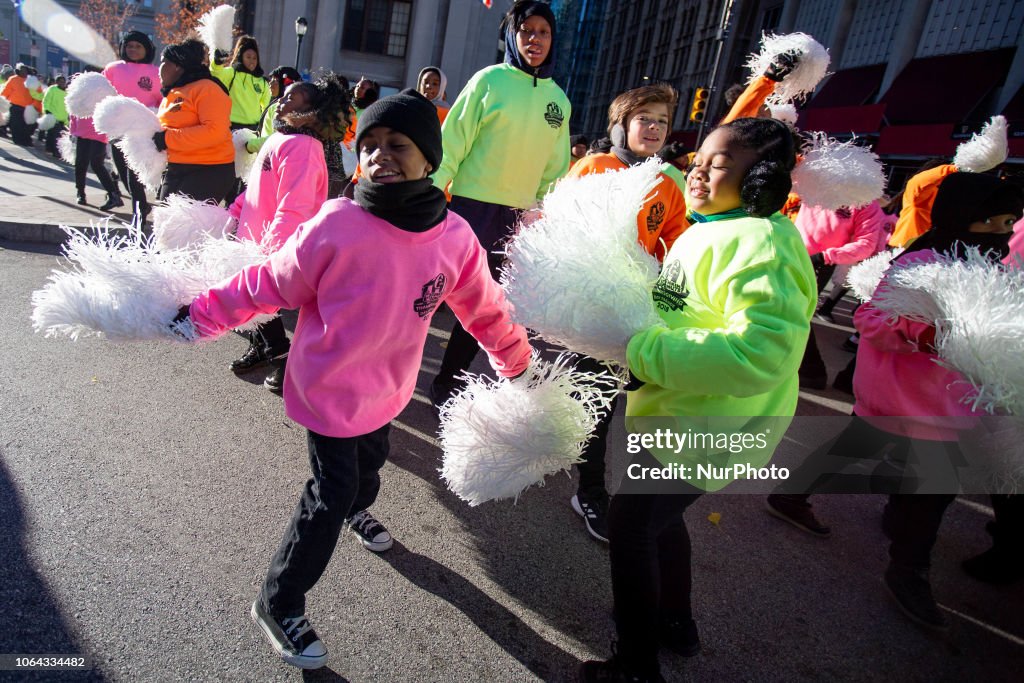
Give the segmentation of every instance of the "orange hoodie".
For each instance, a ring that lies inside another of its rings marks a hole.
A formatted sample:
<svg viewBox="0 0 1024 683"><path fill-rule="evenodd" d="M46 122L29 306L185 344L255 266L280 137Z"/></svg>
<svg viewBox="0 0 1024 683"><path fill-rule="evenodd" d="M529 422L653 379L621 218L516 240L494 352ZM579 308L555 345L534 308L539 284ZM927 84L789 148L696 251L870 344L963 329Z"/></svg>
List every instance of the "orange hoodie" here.
<svg viewBox="0 0 1024 683"><path fill-rule="evenodd" d="M647 251L661 261L676 240L689 226L686 216L685 200L677 182L662 172L654 192L647 200L637 217L638 239ZM581 177L585 175L623 169L628 167L612 153L587 155L570 167L567 177Z"/></svg>
<svg viewBox="0 0 1024 683"><path fill-rule="evenodd" d="M14 75L5 83L0 91L0 95L6 98L12 105L24 107L33 106L39 111L42 111L41 102L35 99L25 84L25 78L20 76Z"/></svg>
<svg viewBox="0 0 1024 683"><path fill-rule="evenodd" d="M951 173L957 172L957 168L951 164L945 164L919 173L908 180L904 193L902 209L894 231L889 240L889 246L902 247L926 232L931 228L931 211L938 190L943 179Z"/></svg>
<svg viewBox="0 0 1024 683"><path fill-rule="evenodd" d="M760 76L744 90L734 103L727 115L723 118L719 125L728 123L739 118L757 118L760 110L766 100L773 92L777 83L765 76Z"/></svg>
<svg viewBox="0 0 1024 683"><path fill-rule="evenodd" d="M159 120L166 131L165 139L169 163L209 165L233 163L235 154L230 127L231 99L217 82L207 79L202 79L171 90L161 103L158 113Z"/></svg>

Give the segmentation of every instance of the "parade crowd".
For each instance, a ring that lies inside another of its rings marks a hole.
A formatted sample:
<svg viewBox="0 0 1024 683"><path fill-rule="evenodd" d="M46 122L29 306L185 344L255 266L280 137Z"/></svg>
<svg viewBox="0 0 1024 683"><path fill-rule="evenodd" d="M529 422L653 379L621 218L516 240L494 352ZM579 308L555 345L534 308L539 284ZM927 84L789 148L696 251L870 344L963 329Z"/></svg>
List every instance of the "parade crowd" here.
<svg viewBox="0 0 1024 683"><path fill-rule="evenodd" d="M342 530L350 529L374 553L393 547L391 532L369 511L383 486L379 473L387 458L389 424L411 400L433 312L445 303L458 319L428 393L437 410L465 387L464 374L482 347L499 376L515 379L531 364L528 330L512 322L500 282L504 244L560 179L622 171L657 156L662 161L656 185L636 215L637 240L662 266L653 294L663 323L635 336L627 347L626 419L647 416L793 416L800 389L824 390L830 381L812 330L812 317L832 321L851 266L890 249L905 263L928 263L973 246L1006 269L1020 265L1024 188L1018 179L958 168L948 159L931 160L900 189L864 205L831 209L804 203L792 188L805 143L793 122L773 117L770 94L800 64L801 54L782 53L749 84L729 91L727 114L694 151L668 142L680 95L662 82L628 90L608 104L607 137L592 141L570 133L570 102L553 77L556 19L546 2L517 0L505 18L505 62L479 70L449 104L445 73L426 65L408 90L381 98L379 84L319 70L309 81L288 65L265 72L255 38L240 35L230 53L212 50L197 37L167 46L158 57L150 37L133 30L122 35L118 59L101 70L116 92L156 110L162 128L151 140L168 159L156 202L177 194L226 206L237 222L236 238L262 244L268 256L183 306L175 322L209 339L262 316L241 356L228 364L235 373L266 369L265 387L282 395L288 416L307 430L310 474L250 614L283 660L305 669L325 666L328 652L306 616L305 596L325 572ZM617 402L612 400L584 448L576 495L570 501L592 539L609 545L616 634L610 658L581 664L582 681L658 681L660 647L692 658L702 649L691 607L692 548L683 513L705 491L684 482L664 494L608 493L605 458ZM854 397L853 419L827 454L866 457L889 449L896 459L929 447L955 459L960 435L978 417L956 372L936 363L935 325L890 316L867 301L852 314L857 333L844 343L856 354L832 385ZM87 119L68 114L62 75L44 85L30 66L3 66L1 94L10 104L4 135L28 147L37 135L55 158L62 135L72 142L78 204L87 205L86 175L91 170L105 190L104 212L131 203L134 225L145 232L152 209L145 187L121 151ZM949 628L928 580L931 552L954 494L918 494L889 491L883 522L891 560L883 578L898 607L920 627L939 631ZM964 572L977 580L999 585L1024 579L1024 505L1018 495L993 495L992 549L963 563ZM807 533L826 538L831 529L815 515L807 493L769 495L768 511ZM290 340L279 311L298 310L298 322ZM252 171L238 175L237 155L253 155ZM582 356L579 368L601 370L599 361ZM250 130L241 150L231 133Z"/></svg>

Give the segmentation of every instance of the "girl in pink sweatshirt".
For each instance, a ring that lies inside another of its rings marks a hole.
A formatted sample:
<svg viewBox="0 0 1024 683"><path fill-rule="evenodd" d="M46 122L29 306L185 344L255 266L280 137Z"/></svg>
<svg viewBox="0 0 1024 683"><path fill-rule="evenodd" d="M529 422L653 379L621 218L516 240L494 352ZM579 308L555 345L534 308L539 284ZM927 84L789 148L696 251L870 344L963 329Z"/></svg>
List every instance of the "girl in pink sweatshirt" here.
<svg viewBox="0 0 1024 683"><path fill-rule="evenodd" d="M102 73L120 95L130 97L155 110L161 104L160 82L158 69L153 63L156 49L149 37L144 33L132 30L122 36L119 47L120 60L112 62L105 67ZM116 168L133 202L133 218L140 228L148 216L149 208L145 187L132 170L128 167L123 154L117 145L111 145L111 152Z"/></svg>
<svg viewBox="0 0 1024 683"><path fill-rule="evenodd" d="M246 190L229 206L229 213L238 220L237 238L263 243L266 253L277 251L301 224L314 216L328 198L328 178L323 141L331 137L331 130L344 130L347 125L348 95L330 73L324 73L313 82L301 82L290 85L280 100L274 119L275 132L264 143L246 181ZM243 372L273 361L274 367L263 384L277 394L283 390L285 363L289 343L281 317L276 316L247 335L251 343L245 353L229 365L233 372Z"/></svg>
<svg viewBox="0 0 1024 683"><path fill-rule="evenodd" d="M486 254L466 221L447 210L445 196L427 177L440 165L441 130L433 104L411 89L371 104L360 117L356 137L364 177L355 188L354 199L328 200L313 218L303 223L265 263L251 267L194 299L187 315L201 338L219 335L261 313L271 313L281 308L299 308L299 317L285 378L284 401L287 414L307 429L311 473L251 613L282 659L298 667L317 668L327 663L326 649L305 617L305 596L326 568L345 522L370 550L381 552L392 546L392 536L367 510L379 493L379 470L388 456L388 425L412 397L432 314L444 301L490 356L494 369L504 377L516 376L525 370L531 353L524 328L511 323L502 291L489 274Z"/></svg>

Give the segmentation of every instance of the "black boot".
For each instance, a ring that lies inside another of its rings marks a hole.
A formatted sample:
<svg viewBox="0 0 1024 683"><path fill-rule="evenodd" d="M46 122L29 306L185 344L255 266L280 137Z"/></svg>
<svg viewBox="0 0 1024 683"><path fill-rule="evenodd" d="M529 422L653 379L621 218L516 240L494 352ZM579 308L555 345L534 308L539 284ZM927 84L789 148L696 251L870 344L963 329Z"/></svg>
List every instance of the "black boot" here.
<svg viewBox="0 0 1024 683"><path fill-rule="evenodd" d="M84 189L77 189L77 205L87 205Z"/></svg>
<svg viewBox="0 0 1024 683"><path fill-rule="evenodd" d="M109 211L115 208L122 207L124 203L120 194L116 191L113 193L108 193L106 203L99 207L99 210L104 211Z"/></svg>

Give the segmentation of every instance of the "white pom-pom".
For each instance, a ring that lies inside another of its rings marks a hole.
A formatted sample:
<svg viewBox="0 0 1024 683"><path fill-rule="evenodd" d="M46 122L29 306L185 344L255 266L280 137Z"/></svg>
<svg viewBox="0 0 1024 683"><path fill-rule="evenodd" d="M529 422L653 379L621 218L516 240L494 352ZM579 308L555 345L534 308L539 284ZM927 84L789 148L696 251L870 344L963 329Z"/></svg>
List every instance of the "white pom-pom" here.
<svg viewBox="0 0 1024 683"><path fill-rule="evenodd" d="M26 124L30 126L36 124L40 117L38 110L33 106L29 106L24 108L24 119Z"/></svg>
<svg viewBox="0 0 1024 683"><path fill-rule="evenodd" d="M227 237L234 225L234 220L226 209L210 203L198 201L184 195L175 194L170 196L161 204L154 207L152 212L154 245L161 250L185 248L211 237L218 238Z"/></svg>
<svg viewBox="0 0 1024 683"><path fill-rule="evenodd" d="M805 146L802 159L792 173L793 189L800 197L803 203L831 210L843 207L855 208L864 206L881 197L884 191L885 179L882 165L878 157L869 149L855 145L852 140L844 143L829 138L823 133L810 133L811 138Z"/></svg>
<svg viewBox="0 0 1024 683"><path fill-rule="evenodd" d="M50 336L67 336L75 340L88 335L122 341L162 339L178 340L185 330L171 331L170 324L180 306L193 300L195 296L250 265L263 262L267 257L258 244L226 239L210 239L189 250L160 250L137 229L120 236L109 230L109 222L104 222L93 237L62 225L70 237L63 249L69 265L68 271L54 271L47 286L33 294L33 324L35 331ZM273 316L260 315L246 323L252 326Z"/></svg>
<svg viewBox="0 0 1024 683"><path fill-rule="evenodd" d="M819 83L828 73L830 58L827 50L811 36L803 33L793 33L782 35L765 34L762 36L760 53L751 55L745 65L751 72L747 83L752 83L762 76L779 55L787 53L796 54L798 61L793 70L778 83L768 101L776 103L790 102L812 93Z"/></svg>
<svg viewBox="0 0 1024 683"><path fill-rule="evenodd" d="M554 363L542 362L536 354L525 374L514 380L470 376L466 389L442 406L440 434L444 455L441 473L450 490L473 506L492 500L515 499L529 486L543 483L545 476L564 470L581 461L582 448L591 435L601 412L607 410L619 384L610 376L579 372L573 369L564 353Z"/></svg>
<svg viewBox="0 0 1024 683"><path fill-rule="evenodd" d="M1000 115L992 118L989 122L985 124L980 133L973 135L971 139L958 145L952 164L960 171L983 173L988 171L1005 162L1008 156L1008 131L1006 119Z"/></svg>
<svg viewBox="0 0 1024 683"><path fill-rule="evenodd" d="M96 106L94 124L97 130L113 139L124 154L126 162L142 183L150 190L155 192L161 185L163 172L167 164L167 153L158 151L152 139L153 135L162 130L158 117L147 107L133 98L121 96L106 98Z"/></svg>
<svg viewBox="0 0 1024 683"><path fill-rule="evenodd" d="M55 116L51 113L47 113L38 119L38 131L48 131L55 127L57 121Z"/></svg>
<svg viewBox="0 0 1024 683"><path fill-rule="evenodd" d="M593 358L625 365L626 344L636 333L660 323L651 294L659 272L659 264L637 241L636 215L655 186L663 163L657 157L627 169L562 180L544 199L541 218L519 230L505 248L509 260L501 280L513 310L513 319L538 333L542 338Z"/></svg>
<svg viewBox="0 0 1024 683"><path fill-rule="evenodd" d="M247 179L252 168L256 155L249 152L246 148L247 142L259 136L253 131L246 128L241 128L232 132L232 137L235 149L235 173L237 178Z"/></svg>
<svg viewBox="0 0 1024 683"><path fill-rule="evenodd" d="M212 61L214 51L219 50L230 54L233 48L233 26L235 9L230 5L221 5L214 8L205 14L199 19L196 30L202 41L210 50L210 57Z"/></svg>
<svg viewBox="0 0 1024 683"><path fill-rule="evenodd" d="M0 96L0 126L5 126L9 123L10 102L7 98Z"/></svg>
<svg viewBox="0 0 1024 683"><path fill-rule="evenodd" d="M31 91L35 91L41 89L41 83L36 75L29 75L25 80L24 84L27 89Z"/></svg>
<svg viewBox="0 0 1024 683"><path fill-rule="evenodd" d="M865 302L870 301L877 287L892 261L902 250L893 251L885 250L852 266L847 275L846 284L860 301Z"/></svg>
<svg viewBox="0 0 1024 683"><path fill-rule="evenodd" d="M798 113L795 106L791 103L768 103L768 107L772 118L795 126L798 120Z"/></svg>
<svg viewBox="0 0 1024 683"><path fill-rule="evenodd" d="M91 118L97 105L105 98L118 95L116 91L109 81L100 73L89 72L81 74L72 79L68 86L65 102L68 113L79 118Z"/></svg>
<svg viewBox="0 0 1024 683"><path fill-rule="evenodd" d="M69 131L64 131L58 138L57 143L57 147L60 158L66 163L74 165L76 155L74 138L71 135Z"/></svg>

